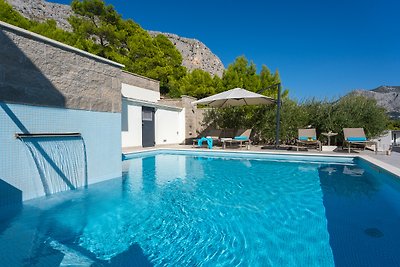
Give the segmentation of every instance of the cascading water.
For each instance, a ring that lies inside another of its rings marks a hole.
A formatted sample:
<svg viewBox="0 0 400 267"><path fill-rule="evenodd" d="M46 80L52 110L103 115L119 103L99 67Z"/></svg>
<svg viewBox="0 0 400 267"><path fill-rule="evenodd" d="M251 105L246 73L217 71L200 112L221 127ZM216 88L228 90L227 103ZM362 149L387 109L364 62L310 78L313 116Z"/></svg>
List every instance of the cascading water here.
<svg viewBox="0 0 400 267"><path fill-rule="evenodd" d="M67 190L72 190L87 185L87 169L85 144L83 138L79 136L68 136L64 137L58 136L47 136L45 137L25 137L21 139L27 147L36 165L46 195L48 195Z"/></svg>

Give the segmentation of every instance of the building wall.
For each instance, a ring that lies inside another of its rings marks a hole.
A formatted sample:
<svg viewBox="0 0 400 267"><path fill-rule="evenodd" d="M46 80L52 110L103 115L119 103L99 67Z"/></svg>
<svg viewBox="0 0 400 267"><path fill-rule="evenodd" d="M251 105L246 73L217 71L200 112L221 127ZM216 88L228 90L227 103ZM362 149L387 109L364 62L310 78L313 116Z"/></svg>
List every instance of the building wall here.
<svg viewBox="0 0 400 267"><path fill-rule="evenodd" d="M185 110L174 105L167 106L161 105L159 87L159 82L154 80L124 71L122 74L122 87L121 92L123 97L122 104L122 147L142 147L142 106L146 106L155 108L155 145L172 144L178 144L183 142L185 137Z"/></svg>
<svg viewBox="0 0 400 267"><path fill-rule="evenodd" d="M128 84L122 83L122 87L121 92L123 97L139 100L144 101L156 103L160 98L160 93L155 91Z"/></svg>
<svg viewBox="0 0 400 267"><path fill-rule="evenodd" d="M24 200L44 195L43 186L39 178L38 170L33 162L32 158L23 142L14 137L15 133L53 133L76 132L81 133L86 146L87 170L87 183L89 184L121 176L121 72L122 65L63 44L5 23L0 21L0 176L0 180L9 185L1 188L13 187L17 190L2 191L0 195L0 202L14 191L21 191Z"/></svg>
<svg viewBox="0 0 400 267"><path fill-rule="evenodd" d="M129 104L127 100L123 98L122 103L122 129L121 133L122 141L122 147L137 147L142 146L142 107L138 105Z"/></svg>
<svg viewBox="0 0 400 267"><path fill-rule="evenodd" d="M204 122L204 116L208 109L206 108L198 109L196 105L190 104L197 99L193 97L184 95L179 99L162 99L159 103L182 108L184 109L185 119L185 135L184 139L186 144L192 144L192 140L198 136L208 126Z"/></svg>
<svg viewBox="0 0 400 267"><path fill-rule="evenodd" d="M41 107L0 102L0 142L1 146L0 161L0 179L23 192L23 199L25 200L45 195L38 171L30 154L26 145L20 140L15 138L15 133L19 133L23 132L22 127L33 133L38 132L77 132L81 133L86 147L88 184L90 184L121 176L121 154L120 123L121 117L120 113L100 112L45 107Z"/></svg>
<svg viewBox="0 0 400 267"><path fill-rule="evenodd" d="M158 108L155 114L156 121L155 122L155 139L156 145L171 144L179 144L184 142L185 138L185 110L177 111Z"/></svg>
<svg viewBox="0 0 400 267"><path fill-rule="evenodd" d="M137 86L138 87L150 90L157 92L159 92L160 82L156 80L133 73L126 71L122 71L121 75L121 79L122 83L133 85Z"/></svg>
<svg viewBox="0 0 400 267"><path fill-rule="evenodd" d="M398 130L393 130L391 131L392 135L392 144L396 146L400 146L400 131Z"/></svg>
<svg viewBox="0 0 400 267"><path fill-rule="evenodd" d="M373 140L377 142L377 151L385 151L389 150L390 147L392 142L392 135L391 131L385 131L382 135L377 138L370 140Z"/></svg>
<svg viewBox="0 0 400 267"><path fill-rule="evenodd" d="M151 107L155 107L155 141L156 145L177 144L183 143L185 138L185 110L183 109L170 108L161 106L154 103ZM122 147L142 147L142 106L143 104L123 99L122 104L122 131L121 135L122 139Z"/></svg>

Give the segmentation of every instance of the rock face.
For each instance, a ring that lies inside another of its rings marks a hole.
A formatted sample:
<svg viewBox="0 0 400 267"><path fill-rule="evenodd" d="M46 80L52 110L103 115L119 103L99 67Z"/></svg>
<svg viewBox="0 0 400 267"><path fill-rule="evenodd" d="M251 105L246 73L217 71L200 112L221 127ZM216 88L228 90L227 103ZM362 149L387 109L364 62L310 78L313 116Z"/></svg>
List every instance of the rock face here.
<svg viewBox="0 0 400 267"><path fill-rule="evenodd" d="M221 77L224 70L224 66L220 59L214 54L211 51L205 44L195 39L181 37L175 34L158 32L156 31L148 31L150 35L155 36L161 34L167 37L175 46L179 50L182 55L183 59L183 65L189 69L189 70L200 69L210 73L212 75L217 75Z"/></svg>
<svg viewBox="0 0 400 267"><path fill-rule="evenodd" d="M376 99L377 103L388 111L389 115L393 118L400 118L400 86L381 86L370 91L366 90L357 90L353 91L354 94L361 95L367 97Z"/></svg>
<svg viewBox="0 0 400 267"><path fill-rule="evenodd" d="M182 65L189 69L187 70L201 69L213 75L217 75L221 77L224 70L224 66L221 61L216 55L212 53L210 49L201 42L195 39L185 38L174 34L149 31L152 36L159 34L165 35L176 47L181 52L183 59ZM5 0L8 2L18 11L24 16L30 19L41 21L44 21L48 19L54 19L59 27L66 30L71 30L71 27L67 19L72 13L71 7L67 5L51 3L43 0Z"/></svg>
<svg viewBox="0 0 400 267"><path fill-rule="evenodd" d="M67 5L52 3L41 0L5 0L10 4L25 17L34 20L40 21L44 21L50 19L54 19L59 27L66 30L71 30L71 27L67 19L72 13L71 7Z"/></svg>

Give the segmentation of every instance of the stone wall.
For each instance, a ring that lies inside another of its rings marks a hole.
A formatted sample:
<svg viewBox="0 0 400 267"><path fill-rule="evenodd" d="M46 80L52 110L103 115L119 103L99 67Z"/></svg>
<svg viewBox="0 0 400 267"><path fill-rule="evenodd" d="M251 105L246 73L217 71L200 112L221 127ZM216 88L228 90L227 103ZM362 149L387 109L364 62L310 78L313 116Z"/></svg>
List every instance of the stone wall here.
<svg viewBox="0 0 400 267"><path fill-rule="evenodd" d="M0 101L63 108L110 112L121 112L121 71L122 65L99 57L5 23L0 21Z"/></svg>
<svg viewBox="0 0 400 267"><path fill-rule="evenodd" d="M132 85L146 89L148 89L154 91L159 92L159 81L139 75L125 71L122 71L121 80L121 82L130 85Z"/></svg>

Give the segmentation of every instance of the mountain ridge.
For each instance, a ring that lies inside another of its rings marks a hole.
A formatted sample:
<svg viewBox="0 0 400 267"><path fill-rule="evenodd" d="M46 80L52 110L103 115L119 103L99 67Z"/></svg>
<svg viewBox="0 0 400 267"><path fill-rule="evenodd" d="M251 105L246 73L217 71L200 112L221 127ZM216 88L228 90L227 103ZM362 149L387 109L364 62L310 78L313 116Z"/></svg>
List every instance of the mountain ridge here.
<svg viewBox="0 0 400 267"><path fill-rule="evenodd" d="M383 85L371 90L365 90L361 89L353 90L350 94L362 95L366 97L375 99L378 105L384 108L388 113L391 118L396 119L400 119L400 86L385 86Z"/></svg>

